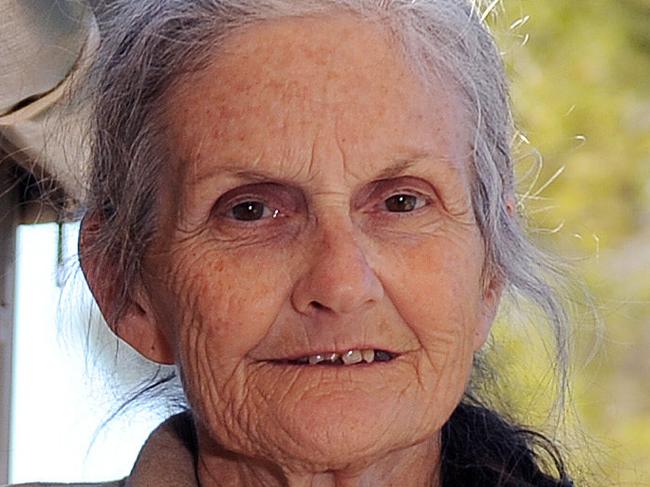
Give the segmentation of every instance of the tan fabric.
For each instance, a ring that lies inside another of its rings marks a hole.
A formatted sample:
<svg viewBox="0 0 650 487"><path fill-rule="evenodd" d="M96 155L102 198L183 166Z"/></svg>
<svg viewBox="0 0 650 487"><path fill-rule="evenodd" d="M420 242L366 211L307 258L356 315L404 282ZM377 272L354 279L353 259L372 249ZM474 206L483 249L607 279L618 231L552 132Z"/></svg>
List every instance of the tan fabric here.
<svg viewBox="0 0 650 487"><path fill-rule="evenodd" d="M126 481L125 487L148 487L152 486L167 487L198 487L195 466L195 449L194 428L189 413L183 413L169 419L151 435L140 452L130 476Z"/></svg>
<svg viewBox="0 0 650 487"><path fill-rule="evenodd" d="M17 104L27 99L41 96L55 88L68 76L76 62L87 38L88 20L93 14L83 1L0 0L0 115L7 113Z"/></svg>
<svg viewBox="0 0 650 487"><path fill-rule="evenodd" d="M53 55L47 56L48 49L58 52L63 51L67 44L57 45L64 33L57 37L58 29L47 26L47 22L37 16L29 16L24 12L37 8L37 3L0 0L0 26L2 30L0 40L13 39L9 50L0 41L0 135L1 148L16 161L31 170L34 165L41 168L55 180L69 196L79 200L83 197L83 173L88 157L88 148L83 135L89 116L89 103L75 84L83 75L99 42L99 31L92 13L80 3L74 8L80 10L80 18L71 19L76 26L74 35L70 34L70 41L75 47L72 66L69 59ZM21 100L30 102L11 108L6 105ZM47 66L42 59L43 55L49 58L51 66ZM41 176L36 169L35 174ZM48 44L48 34L51 38Z"/></svg>
<svg viewBox="0 0 650 487"><path fill-rule="evenodd" d="M190 415L185 412L168 419L152 433L141 449L133 469L129 477L118 481L99 483L65 484L42 483L20 484L12 487L163 487L198 487L195 470L195 450L194 429Z"/></svg>

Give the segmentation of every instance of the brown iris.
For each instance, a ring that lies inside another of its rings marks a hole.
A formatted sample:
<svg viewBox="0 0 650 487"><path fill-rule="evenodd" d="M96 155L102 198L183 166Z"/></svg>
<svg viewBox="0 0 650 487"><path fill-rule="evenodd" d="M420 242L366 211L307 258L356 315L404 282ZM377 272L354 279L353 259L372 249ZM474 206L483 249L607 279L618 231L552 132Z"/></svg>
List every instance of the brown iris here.
<svg viewBox="0 0 650 487"><path fill-rule="evenodd" d="M408 212L412 211L416 208L417 204L417 197L412 195L404 194L399 194L389 198L385 200L385 204L388 211L395 212Z"/></svg>
<svg viewBox="0 0 650 487"><path fill-rule="evenodd" d="M236 205L232 209L232 215L234 219L242 221L253 221L261 219L263 216L265 207L264 203L257 201L246 201Z"/></svg>

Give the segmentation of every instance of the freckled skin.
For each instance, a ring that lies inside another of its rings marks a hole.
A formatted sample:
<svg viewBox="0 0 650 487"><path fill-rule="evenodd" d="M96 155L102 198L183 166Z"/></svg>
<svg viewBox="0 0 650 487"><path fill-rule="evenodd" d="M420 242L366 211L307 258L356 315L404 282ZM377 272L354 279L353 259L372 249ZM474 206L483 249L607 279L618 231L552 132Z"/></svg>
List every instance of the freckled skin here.
<svg viewBox="0 0 650 487"><path fill-rule="evenodd" d="M466 385L474 353L483 343L499 297L482 284L483 246L470 204L469 129L456 96L447 85L434 86L432 96L408 68L382 28L345 16L275 21L250 28L229 39L206 70L191 75L177 85L167 100L170 145L177 153L184 186L161 196L162 220L161 232L147 259L144 281L153 310L152 326L160 327L174 352L199 429L201 485L438 485L439 431L459 401ZM391 362L361 367L298 367L272 362L306 350L340 351L358 345L377 346L401 354ZM280 216L249 222L234 221L227 195L251 183L255 187L245 200L262 201ZM401 193L417 194L425 204L413 212L395 214L386 210L385 199ZM395 160L415 154L426 154L398 176L378 182L377 176ZM268 174L268 182L240 175L241 170Z"/></svg>

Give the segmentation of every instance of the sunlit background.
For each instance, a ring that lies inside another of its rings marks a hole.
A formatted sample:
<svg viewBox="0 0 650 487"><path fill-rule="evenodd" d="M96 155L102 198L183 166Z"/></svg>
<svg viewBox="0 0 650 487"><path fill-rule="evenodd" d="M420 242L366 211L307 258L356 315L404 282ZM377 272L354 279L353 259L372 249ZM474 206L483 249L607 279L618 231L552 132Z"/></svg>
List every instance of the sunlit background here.
<svg viewBox="0 0 650 487"><path fill-rule="evenodd" d="M522 0L502 2L506 9L495 8L497 16L489 19L497 31L513 80L513 105L522 136L518 139L521 182L520 191L533 197L524 202L537 240L573 262L579 276L585 278L602 322L594 321L583 296L575 294L574 336L577 342L574 354L574 384L571 400L582 423L571 417L567 421L569 454L586 473L587 485L650 485L650 0ZM548 366L534 362L534 371L519 366L542 354L532 352L526 339L506 343L507 370L513 370L510 392L517 404L532 406L530 397L544 403L536 386L544 382Z"/></svg>
<svg viewBox="0 0 650 487"><path fill-rule="evenodd" d="M111 383L112 371L107 369L114 361L115 348L109 334L99 336L86 328L89 324L88 313L80 311L80 302L87 302L89 292L75 271L75 252L78 224L66 225L61 235L58 224L19 226L17 237L17 285L15 346L10 457L10 482L44 481L75 482L119 479L127 475L142 444L148 434L161 420L159 414L140 409L119 417L103 426L118 405L115 395L118 391L106 386ZM67 292L61 293L63 284Z"/></svg>
<svg viewBox="0 0 650 487"><path fill-rule="evenodd" d="M584 296L576 292L575 301L572 407L561 422L547 416L553 389L545 331L532 319L523 324L508 314L496 326L494 347L498 353L505 397L526 415L521 419L559 433L575 471L588 480L582 485L625 486L650 485L650 0L508 0L494 3L488 19L498 37L513 81L513 101L519 133L516 142L521 193L526 195L524 212L530 217L534 239L574 263L577 279L584 278L593 297L596 318ZM116 376L111 369L111 343L84 331L87 321L76 300L82 291L78 280L70 279L65 297L59 302L57 267L58 226L52 225L20 227L18 238L18 295L11 461L11 481L70 481L111 479L127 474L145 436L160 419L158 413L134 410L98 429L116 404L115 392L103 386L103 378ZM63 239L63 253L70 255L76 229L73 225ZM96 351L97 343L108 349ZM40 297L34 306L32 296Z"/></svg>

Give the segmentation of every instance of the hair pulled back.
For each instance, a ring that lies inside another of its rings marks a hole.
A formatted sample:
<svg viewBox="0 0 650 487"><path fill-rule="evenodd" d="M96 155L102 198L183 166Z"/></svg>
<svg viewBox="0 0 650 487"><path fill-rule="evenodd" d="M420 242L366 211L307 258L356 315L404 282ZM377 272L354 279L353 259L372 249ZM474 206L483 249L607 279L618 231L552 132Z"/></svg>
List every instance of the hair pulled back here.
<svg viewBox="0 0 650 487"><path fill-rule="evenodd" d="M512 215L516 203L511 146L514 131L509 107L508 88L500 55L483 20L478 3L461 0L192 0L114 0L101 25L102 39L90 77L93 114L90 130L91 153L85 205L86 214L94 214L93 237L84 250L110 280L116 305L105 317L110 323L124 311L131 289L141 276L143 257L156 234L158 221L157 197L165 168L174 163L170 148L166 146L161 103L169 89L188 73L203 68L227 36L256 23L284 18L347 12L364 21L381 23L390 32L408 62L425 83L440 76L460 94L474 131L472 166L472 203L486 250L485 276L502 278L510 298L522 298L540 309L555 333L560 363L566 363L566 315L552 283L561 281L561 271L554 261L529 242L518 218ZM468 393L443 430L443 485L551 486L570 485L556 449L540 435L511 425ZM545 451L558 478L543 473L545 467L535 454L540 450Z"/></svg>

